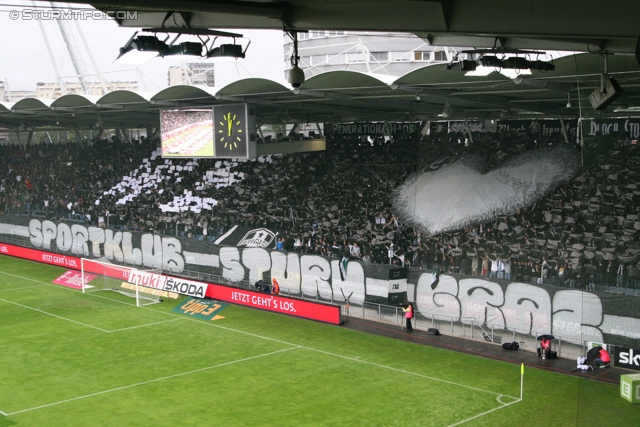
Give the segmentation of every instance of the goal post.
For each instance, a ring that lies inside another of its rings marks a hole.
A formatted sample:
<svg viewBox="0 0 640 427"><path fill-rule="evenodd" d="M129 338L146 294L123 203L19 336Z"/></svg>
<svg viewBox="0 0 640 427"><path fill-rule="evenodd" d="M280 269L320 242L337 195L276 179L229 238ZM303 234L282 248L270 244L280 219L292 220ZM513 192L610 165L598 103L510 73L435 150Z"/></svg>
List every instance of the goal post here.
<svg viewBox="0 0 640 427"><path fill-rule="evenodd" d="M161 302L160 296L161 292L156 289L149 288L136 283L132 283L129 278L141 272L160 274L160 270L149 270L117 265L99 261L81 258L81 273L82 292L85 293L107 291L111 291L124 296L113 298L127 303L131 303L135 302L135 306L141 306L153 304Z"/></svg>

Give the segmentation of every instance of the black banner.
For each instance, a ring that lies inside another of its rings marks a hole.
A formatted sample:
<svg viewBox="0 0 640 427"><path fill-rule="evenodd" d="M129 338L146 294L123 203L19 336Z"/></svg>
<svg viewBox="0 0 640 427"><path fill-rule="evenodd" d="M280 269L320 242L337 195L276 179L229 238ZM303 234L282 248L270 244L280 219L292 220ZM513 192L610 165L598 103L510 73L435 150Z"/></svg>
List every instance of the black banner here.
<svg viewBox="0 0 640 427"><path fill-rule="evenodd" d="M470 128L471 132L484 132L484 122L480 121L431 121L430 124L430 134L434 135L446 133L467 133L467 123Z"/></svg>
<svg viewBox="0 0 640 427"><path fill-rule="evenodd" d="M332 130L335 135L370 136L397 136L415 134L419 132L422 127L422 122L356 122L352 123L334 124Z"/></svg>
<svg viewBox="0 0 640 427"><path fill-rule="evenodd" d="M562 134L562 125L560 119L529 119L527 120L498 120L498 133L529 133L527 134L546 136ZM576 137L577 133L577 120L573 119L564 120L565 128L569 137Z"/></svg>
<svg viewBox="0 0 640 427"><path fill-rule="evenodd" d="M640 136L640 118L623 118L617 119L613 118L611 119L587 119L582 122L581 127L585 136L596 137L608 135L616 133L620 133L628 138L637 140Z"/></svg>

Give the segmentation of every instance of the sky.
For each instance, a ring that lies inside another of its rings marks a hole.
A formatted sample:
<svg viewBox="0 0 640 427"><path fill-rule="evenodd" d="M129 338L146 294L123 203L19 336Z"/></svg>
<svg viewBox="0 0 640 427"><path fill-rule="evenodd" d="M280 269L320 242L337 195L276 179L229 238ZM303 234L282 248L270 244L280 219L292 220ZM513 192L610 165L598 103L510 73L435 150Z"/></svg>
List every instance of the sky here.
<svg viewBox="0 0 640 427"><path fill-rule="evenodd" d="M39 22L32 18L34 10L41 11L51 3L45 2L33 2L20 0L0 0L0 81L6 81L12 90L34 90L37 82L56 82L56 74ZM119 48L126 44L136 29L118 27L114 20L87 20L67 21L67 28L71 29L87 73L95 73L90 56L85 50L77 25L81 28L99 70L107 81L139 81L139 90L155 92L167 86L167 71L170 66L180 65L181 61L188 62L201 62L194 57L156 58L138 67L138 72L133 66L112 64L117 57ZM284 79L283 35L281 31L263 30L223 30L242 34L247 38L236 41L244 46L251 40L245 59L229 63L215 63L216 86L223 86L240 78L259 77L280 80ZM52 20L41 20L42 25L59 71L66 81L77 81L76 74L66 49L57 22ZM72 9L85 8L90 6L59 4ZM216 43L232 43L233 39L219 38ZM197 41L188 37L181 37L180 41Z"/></svg>

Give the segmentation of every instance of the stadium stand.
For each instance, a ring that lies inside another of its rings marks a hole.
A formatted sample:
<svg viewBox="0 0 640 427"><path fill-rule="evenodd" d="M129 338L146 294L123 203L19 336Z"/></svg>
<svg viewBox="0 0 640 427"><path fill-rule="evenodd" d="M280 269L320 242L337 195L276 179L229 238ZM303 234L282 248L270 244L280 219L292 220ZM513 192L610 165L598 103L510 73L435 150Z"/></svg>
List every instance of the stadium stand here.
<svg viewBox="0 0 640 427"><path fill-rule="evenodd" d="M0 183L0 209L1 213L82 222L123 230L150 231L213 242L234 224L282 230L282 249L339 257L346 253L365 262L386 263L471 275L491 275L491 265L500 263L507 266L499 278L633 295L640 289L639 202L640 168L638 147L629 140L613 135L591 139L584 153L583 173L568 184L558 187L542 201L529 208L454 232L426 237L394 215L389 194L414 171L440 157L473 154L483 157L491 169L516 153L563 142L559 135L477 133L472 144L463 134L450 133L390 140L361 137L329 138L327 152L261 157L254 160L162 159L158 141L143 139L128 144L115 139L79 143L0 146L0 162L3 172Z"/></svg>

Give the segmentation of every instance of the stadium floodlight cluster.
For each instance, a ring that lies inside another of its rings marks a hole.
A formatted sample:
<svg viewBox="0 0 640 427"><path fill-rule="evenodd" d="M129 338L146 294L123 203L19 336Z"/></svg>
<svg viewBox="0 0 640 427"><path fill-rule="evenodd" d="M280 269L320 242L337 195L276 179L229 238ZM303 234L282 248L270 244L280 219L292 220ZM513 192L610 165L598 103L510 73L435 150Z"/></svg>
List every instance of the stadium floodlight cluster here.
<svg viewBox="0 0 640 427"><path fill-rule="evenodd" d="M235 43L236 38L243 38L242 34L230 33L213 30L207 30L187 28L174 29L166 28L151 28L142 30L153 35L139 35L136 31L128 42L120 49L119 56L113 63L120 64L129 64L140 65L156 57L183 55L193 56L222 61L233 61L244 58L251 41L244 47ZM199 42L187 41L176 43L181 34L194 35L198 37ZM214 45L218 37L229 37L234 39L234 44L222 44L216 47ZM163 41L157 37L157 33L166 33L167 37ZM169 33L179 33L169 44ZM209 36L214 36L212 40Z"/></svg>
<svg viewBox="0 0 640 427"><path fill-rule="evenodd" d="M529 70L547 71L551 71L555 70L555 65L551 62L537 60L531 60L530 57L544 54L544 52L527 50L497 49L486 49L466 50L459 53L467 55L469 59L460 59L458 54L446 67L446 70L453 71L461 71L472 72L481 67L491 69Z"/></svg>

